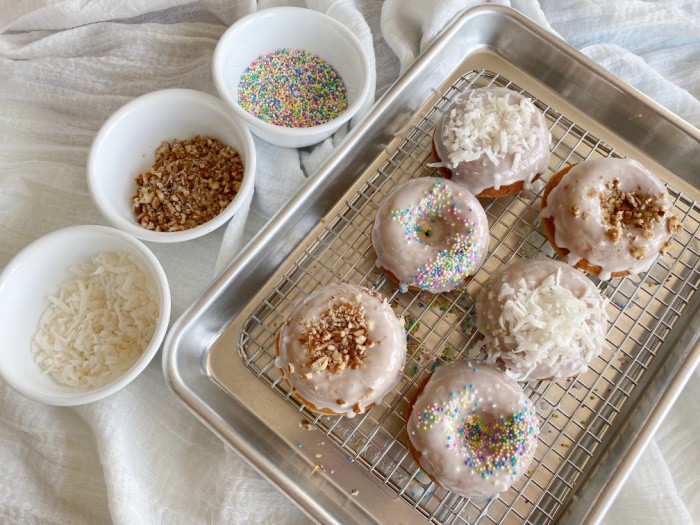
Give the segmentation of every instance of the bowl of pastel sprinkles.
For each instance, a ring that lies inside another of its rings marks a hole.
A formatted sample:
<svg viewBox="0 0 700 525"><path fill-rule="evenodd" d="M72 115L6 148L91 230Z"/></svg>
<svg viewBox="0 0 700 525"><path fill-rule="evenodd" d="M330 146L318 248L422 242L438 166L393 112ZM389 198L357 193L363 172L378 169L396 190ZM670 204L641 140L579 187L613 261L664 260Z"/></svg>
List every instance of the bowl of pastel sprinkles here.
<svg viewBox="0 0 700 525"><path fill-rule="evenodd" d="M282 7L259 11L236 22L221 36L214 53L212 68L217 90L220 96L237 116L242 119L254 134L273 144L285 147L303 147L317 143L327 138L355 115L369 95L371 83L369 62L359 41L349 29L327 15L307 9L291 7Z"/></svg>

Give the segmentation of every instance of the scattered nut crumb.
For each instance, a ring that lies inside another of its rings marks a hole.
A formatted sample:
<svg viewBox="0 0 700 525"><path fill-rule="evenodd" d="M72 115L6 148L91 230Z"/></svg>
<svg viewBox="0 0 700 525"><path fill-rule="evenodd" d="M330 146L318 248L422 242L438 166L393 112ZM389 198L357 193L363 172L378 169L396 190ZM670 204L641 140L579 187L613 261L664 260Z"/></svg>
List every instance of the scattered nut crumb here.
<svg viewBox="0 0 700 525"><path fill-rule="evenodd" d="M633 246L630 251L635 258L639 260L643 259L645 255L647 252L647 248L643 246Z"/></svg>
<svg viewBox="0 0 700 525"><path fill-rule="evenodd" d="M362 414L366 411L366 406L360 401L359 401L352 407L354 412L357 414Z"/></svg>
<svg viewBox="0 0 700 525"><path fill-rule="evenodd" d="M302 419L299 426L303 429L306 430L314 430L315 428L312 423L305 419Z"/></svg>
<svg viewBox="0 0 700 525"><path fill-rule="evenodd" d="M620 238L621 233L621 229L611 228L606 231L607 236L612 240L615 242Z"/></svg>
<svg viewBox="0 0 700 525"><path fill-rule="evenodd" d="M353 489L350 493L351 496L358 496L359 494L359 490L357 489Z"/></svg>
<svg viewBox="0 0 700 525"><path fill-rule="evenodd" d="M680 231L683 227L677 216L674 214L669 218L668 225L668 229L671 234L674 234Z"/></svg>

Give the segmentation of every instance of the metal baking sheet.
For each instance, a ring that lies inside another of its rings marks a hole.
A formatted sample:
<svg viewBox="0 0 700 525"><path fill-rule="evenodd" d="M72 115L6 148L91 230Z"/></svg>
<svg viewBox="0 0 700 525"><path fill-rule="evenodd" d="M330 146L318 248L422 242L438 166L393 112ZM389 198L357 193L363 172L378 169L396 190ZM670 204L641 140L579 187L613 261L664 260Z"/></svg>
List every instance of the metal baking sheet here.
<svg viewBox="0 0 700 525"><path fill-rule="evenodd" d="M602 516L645 445L699 361L700 256L697 158L700 132L614 78L512 10L489 6L470 10L455 21L390 90L305 187L173 326L164 346L164 371L171 387L190 410L317 521L332 523L365 522L505 523L596 522ZM542 430L537 453L526 477L508 491L489 500L464 499L435 486L420 473L407 451L403 427L407 404L419 381L440 363L461 355L480 356L480 338L473 328L473 298L492 272L515 256L552 255L537 221L541 188L505 198L483 200L492 232L489 259L463 293L433 295L411 292L403 294L375 268L369 233L378 204L395 186L412 177L430 175L430 142L435 121L452 99L467 88L487 85L507 86L533 97L546 117L553 135L551 162L546 177L568 164L599 156L632 156L652 168L668 185L685 230L674 238L670 252L642 276L596 283L609 299L608 349L592 363L590 371L571 381L534 382L524 385L537 408ZM296 300L322 285L342 280L380 290L409 321L409 359L401 381L381 405L353 419L314 415L290 396L274 364L274 333Z"/></svg>

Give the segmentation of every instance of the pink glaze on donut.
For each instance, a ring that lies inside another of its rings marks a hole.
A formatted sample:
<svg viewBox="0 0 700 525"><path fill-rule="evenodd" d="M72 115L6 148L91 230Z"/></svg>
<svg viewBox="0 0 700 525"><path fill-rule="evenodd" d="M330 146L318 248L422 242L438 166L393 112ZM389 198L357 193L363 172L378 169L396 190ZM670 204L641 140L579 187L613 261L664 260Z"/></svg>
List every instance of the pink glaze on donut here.
<svg viewBox="0 0 700 525"><path fill-rule="evenodd" d="M435 293L452 290L461 286L468 277L476 273L487 255L489 235L487 218L481 205L469 191L448 180L430 177L413 179L399 186L382 204L376 216L372 232L372 241L377 257L377 265L392 273L398 279L402 292L411 287Z"/></svg>
<svg viewBox="0 0 700 525"><path fill-rule="evenodd" d="M475 361L466 361L442 366L434 372L413 405L407 424L408 439L418 456L420 467L442 487L468 497L493 495L506 490L524 475L537 447L539 425L534 406L517 383L493 365Z"/></svg>
<svg viewBox="0 0 700 525"><path fill-rule="evenodd" d="M682 226L671 212L673 204L662 182L638 162L630 159L598 158L577 164L569 170L547 196L547 204L540 214L541 218L552 218L554 225L556 246L570 251L565 261L573 266L585 258L589 264L601 267L600 279L609 279L612 273L626 271L634 275L649 269L659 253L665 250L672 233Z"/></svg>
<svg viewBox="0 0 700 525"><path fill-rule="evenodd" d="M481 290L476 302L477 328L484 335L490 360L501 360L508 370L509 375L519 381L567 378L585 371L592 359L600 353L604 345L607 329L606 301L592 282L581 272L561 262L543 257L531 259L518 259L491 276L489 286Z"/></svg>
<svg viewBox="0 0 700 525"><path fill-rule="evenodd" d="M341 283L320 288L297 304L279 333L279 354L276 363L294 391L317 409L340 415L351 417L364 412L368 406L380 402L399 380L406 358L406 337L403 322L380 294L362 287Z"/></svg>
<svg viewBox="0 0 700 525"><path fill-rule="evenodd" d="M489 87L469 90L456 99L437 124L434 139L436 151L442 162L431 165L450 169L452 180L465 187L477 196L486 189L495 189L522 181L528 190L535 176L542 173L547 169L550 156L551 135L544 117L531 100L516 92L505 88L493 88Z"/></svg>

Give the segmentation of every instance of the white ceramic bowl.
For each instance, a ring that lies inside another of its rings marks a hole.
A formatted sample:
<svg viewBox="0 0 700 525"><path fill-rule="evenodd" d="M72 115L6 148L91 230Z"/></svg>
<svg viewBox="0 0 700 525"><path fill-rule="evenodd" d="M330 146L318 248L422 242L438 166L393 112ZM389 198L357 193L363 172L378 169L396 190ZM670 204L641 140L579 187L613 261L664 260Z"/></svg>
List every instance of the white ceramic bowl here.
<svg viewBox="0 0 700 525"><path fill-rule="evenodd" d="M272 144L285 147L303 147L317 143L328 137L357 113L369 94L371 77L369 62L359 41L350 30L329 16L309 9L293 7L278 7L259 11L237 21L222 35L215 49L212 67L216 87L221 98L231 107L232 111L248 125L253 133ZM282 48L305 50L323 58L338 72L346 86L348 94L348 108L336 118L314 127L294 128L279 126L261 120L245 111L238 103L238 83L246 68L258 57Z"/></svg>
<svg viewBox="0 0 700 525"><path fill-rule="evenodd" d="M110 227L86 225L59 229L32 242L11 260L0 274L0 331L2 338L0 349L0 376L2 380L26 397L48 405L73 406L99 400L123 388L141 373L157 352L164 338L169 323L171 303L169 287L164 271L156 258L144 244L129 235ZM152 340L141 356L125 374L105 386L81 391L60 384L44 373L35 360L31 348L31 341L38 328L40 317L49 305L47 297L57 292L59 285L73 276L69 268L101 252L120 250L134 255L144 271L153 276L157 286L159 314Z"/></svg>
<svg viewBox="0 0 700 525"><path fill-rule="evenodd" d="M220 99L199 91L180 89L168 89L147 94L132 100L114 113L101 128L92 143L87 165L88 186L96 206L112 225L140 239L156 242L176 242L189 240L211 232L231 219L253 191L255 170L255 150L251 134ZM238 150L244 165L243 183L237 195L219 215L202 225L180 232L158 232L146 229L139 224L132 209L132 198L137 189L136 176L151 168L155 160L155 151L164 140L188 139L198 134L211 136Z"/></svg>

